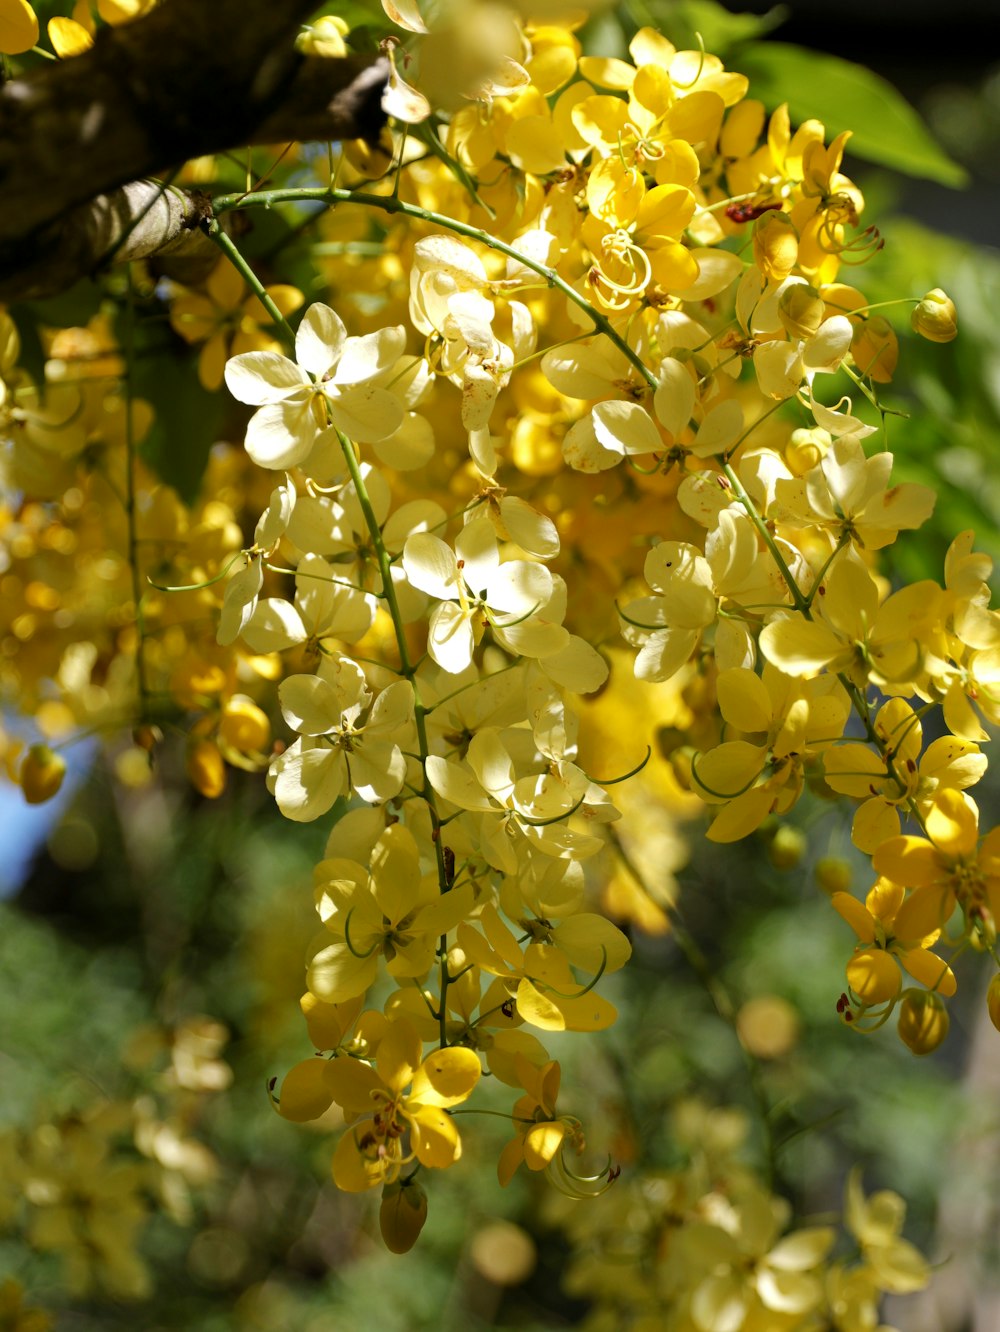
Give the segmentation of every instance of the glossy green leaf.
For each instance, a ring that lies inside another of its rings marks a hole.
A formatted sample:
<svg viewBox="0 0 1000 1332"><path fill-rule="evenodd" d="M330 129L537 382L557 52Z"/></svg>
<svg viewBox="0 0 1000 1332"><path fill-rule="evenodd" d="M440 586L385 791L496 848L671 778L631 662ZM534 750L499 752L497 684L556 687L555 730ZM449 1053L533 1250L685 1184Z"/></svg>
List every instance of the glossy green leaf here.
<svg viewBox="0 0 1000 1332"><path fill-rule="evenodd" d="M853 131L848 150L854 155L914 177L932 180L956 188L967 184L967 172L939 147L915 110L889 82L858 64L790 44L749 42L741 48L733 65L750 78L750 94L772 108L787 101L794 124L813 117L823 122L830 137L848 128Z"/></svg>
<svg viewBox="0 0 1000 1332"><path fill-rule="evenodd" d="M661 0L649 6L650 13L678 49L697 49L699 35L706 50L725 59L730 50L735 46L764 36L782 23L788 15L787 6L778 5L763 14L732 13L714 0ZM732 66L739 72L744 72L735 60Z"/></svg>

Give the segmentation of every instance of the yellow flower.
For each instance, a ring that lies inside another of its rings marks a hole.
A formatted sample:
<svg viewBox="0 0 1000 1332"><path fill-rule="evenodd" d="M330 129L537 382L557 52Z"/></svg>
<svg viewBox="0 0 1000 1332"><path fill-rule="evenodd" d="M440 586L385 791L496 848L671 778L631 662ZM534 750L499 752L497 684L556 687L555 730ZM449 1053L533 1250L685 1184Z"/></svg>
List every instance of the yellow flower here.
<svg viewBox="0 0 1000 1332"><path fill-rule="evenodd" d="M875 871L914 889L910 908L924 936L946 923L957 902L963 910L968 933L991 944L996 939L996 922L1000 914L1000 827L993 829L978 845L978 808L957 790L943 790L926 818L927 837L902 836L889 839L877 849L872 859Z"/></svg>
<svg viewBox="0 0 1000 1332"><path fill-rule="evenodd" d="M511 1114L517 1134L503 1149L498 1165L499 1184L506 1186L521 1163L531 1170L540 1171L547 1168L567 1141L581 1150L583 1141L579 1122L571 1117L557 1115L556 1106L561 1077L560 1065L555 1061L550 1061L540 1068L518 1055L515 1062L518 1079L527 1094L517 1101Z"/></svg>
<svg viewBox="0 0 1000 1332"><path fill-rule="evenodd" d="M847 968L848 983L865 1005L882 1004L895 999L902 987L899 963L916 979L929 988L950 996L956 992L956 979L949 966L929 950L939 933L935 930L925 936L915 932L923 928L918 913L906 910L903 887L881 878L869 891L864 905L846 892L835 892L830 899L834 908L854 930L860 941Z"/></svg>
<svg viewBox="0 0 1000 1332"><path fill-rule="evenodd" d="M320 913L333 942L324 934L306 973L311 991L327 1002L340 1002L363 994L377 979L381 960L394 978L423 978L432 966L440 937L455 927L473 907L473 889L469 882L441 896L436 875L421 875L419 847L412 833L399 823L386 828L371 851L370 869L345 858L322 861L317 872L324 877L317 894Z"/></svg>
<svg viewBox="0 0 1000 1332"><path fill-rule="evenodd" d="M885 1190L866 1198L862 1190L860 1169L856 1168L849 1174L845 1194L845 1220L849 1230L858 1240L864 1260L870 1265L880 1289L896 1294L903 1294L923 1289L929 1281L930 1270L926 1261L914 1246L900 1236L906 1210L905 1202L895 1193Z"/></svg>
<svg viewBox="0 0 1000 1332"><path fill-rule="evenodd" d="M728 728L762 738L760 745L743 740L728 740L704 754L693 766L692 790L710 804L724 804L707 834L711 841L728 842L740 839L759 826L769 812L786 813L797 800L803 786L803 766L809 758L841 737L850 711L849 699L837 681L828 678L799 684L766 663L762 678L747 668L734 667L720 672L717 683L719 709Z"/></svg>
<svg viewBox="0 0 1000 1332"><path fill-rule="evenodd" d="M947 734L931 742L921 756L923 732L920 720L908 703L896 697L881 707L875 719L875 730L884 747L881 754L858 742L846 743L824 754L825 780L832 790L860 801L852 826L852 839L858 848L871 854L885 841L900 834L899 807L912 801L920 814L928 811L943 789L964 789L981 780L988 763L976 744Z"/></svg>
<svg viewBox="0 0 1000 1332"><path fill-rule="evenodd" d="M335 1183L346 1192L361 1192L378 1185L395 1183L404 1167L414 1161L428 1167L447 1168L460 1158L462 1145L452 1117L444 1111L468 1099L482 1072L477 1054L460 1046L434 1051L421 1061L422 1044L415 1028L405 1017L390 1021L378 1048L375 1066L345 1056L331 1062L326 1077L334 1099L351 1123L335 1152L332 1169Z"/></svg>
<svg viewBox="0 0 1000 1332"><path fill-rule="evenodd" d="M198 361L199 380L206 389L214 391L222 385L227 357L248 352L280 352L282 344L273 336L273 321L256 295L250 295L241 275L228 261L222 260L205 282L204 293L178 286L170 310L170 324L190 344L204 343ZM304 297L297 288L283 283L265 288L283 316L287 317L301 306Z"/></svg>
<svg viewBox="0 0 1000 1332"><path fill-rule="evenodd" d="M889 596L880 607L877 584L865 566L848 550L833 560L813 605L819 611L812 620L795 611L773 619L760 634L760 648L765 658L789 676L810 677L825 670L844 673L852 683L864 689L870 682L899 693L922 675L925 635L936 617L942 590L929 579L914 583Z"/></svg>
<svg viewBox="0 0 1000 1332"><path fill-rule="evenodd" d="M543 1030L600 1030L612 1025L617 1015L615 1008L591 988L600 971L618 968L625 963L631 949L619 931L603 918L583 912L578 929L572 916L549 932L550 942L531 942L523 949L494 906L484 905L480 918L483 934L464 921L458 925L458 942L461 949L480 969L503 979L521 1017L530 1024ZM570 965L592 968L591 983L582 987L575 979Z"/></svg>

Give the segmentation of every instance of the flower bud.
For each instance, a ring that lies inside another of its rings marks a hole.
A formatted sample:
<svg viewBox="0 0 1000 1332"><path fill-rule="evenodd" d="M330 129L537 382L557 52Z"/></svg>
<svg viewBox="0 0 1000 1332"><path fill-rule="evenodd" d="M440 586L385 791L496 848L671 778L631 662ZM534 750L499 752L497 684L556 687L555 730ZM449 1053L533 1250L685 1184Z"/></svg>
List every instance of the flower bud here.
<svg viewBox="0 0 1000 1332"><path fill-rule="evenodd" d="M957 312L953 302L941 288L936 288L926 294L913 310L911 317L911 325L919 335L933 342L944 343L953 340L957 335Z"/></svg>
<svg viewBox="0 0 1000 1332"><path fill-rule="evenodd" d="M813 336L819 328L825 316L825 302L814 287L804 283L793 283L782 291L778 304L779 317L783 326L789 337L803 340Z"/></svg>
<svg viewBox="0 0 1000 1332"><path fill-rule="evenodd" d="M798 233L790 218L782 212L770 211L759 218L754 227L753 246L754 259L761 272L767 279L779 282L786 278L796 263L798 255Z"/></svg>
<svg viewBox="0 0 1000 1332"><path fill-rule="evenodd" d="M413 1247L426 1221L428 1208L427 1196L421 1185L411 1180L395 1182L384 1187L379 1214L380 1231L387 1247L391 1252L399 1254L406 1253Z"/></svg>
<svg viewBox="0 0 1000 1332"><path fill-rule="evenodd" d="M61 787L66 771L66 764L64 759L44 744L34 744L29 749L22 762L20 770L20 782L25 799L30 804L41 804L53 798Z"/></svg>
<svg viewBox="0 0 1000 1332"><path fill-rule="evenodd" d="M852 340L851 353L858 371L878 383L890 383L898 361L899 348L897 336L889 322L883 316L877 315L868 318L858 327Z"/></svg>
<svg viewBox="0 0 1000 1332"><path fill-rule="evenodd" d="M813 429L799 428L793 431L784 450L785 462L794 476L801 477L822 461L833 439L827 431L817 427Z"/></svg>
<svg viewBox="0 0 1000 1332"><path fill-rule="evenodd" d="M980 903L969 910L968 915L969 939L973 947L979 951L991 949L995 946L997 939L997 933L996 922L992 913L986 904Z"/></svg>
<svg viewBox="0 0 1000 1332"><path fill-rule="evenodd" d="M815 865L815 875L818 886L825 892L831 896L837 892L849 892L853 876L853 872L849 862L839 857L822 857Z"/></svg>
<svg viewBox="0 0 1000 1332"><path fill-rule="evenodd" d="M788 825L781 825L776 831L768 846L768 856L772 865L778 870L790 870L796 868L801 862L807 848L807 840L804 833L799 829Z"/></svg>
<svg viewBox="0 0 1000 1332"><path fill-rule="evenodd" d="M344 38L350 27L342 18L334 16L323 16L304 28L296 40L296 49L304 55L333 58L346 56L347 50Z"/></svg>
<svg viewBox="0 0 1000 1332"><path fill-rule="evenodd" d="M268 717L251 699L243 695L235 695L227 701L222 711L218 731L220 745L243 755L266 752L271 746L271 729Z"/></svg>
<svg viewBox="0 0 1000 1332"><path fill-rule="evenodd" d="M192 744L188 750L186 767L189 779L200 794L210 799L219 798L226 786L226 774L225 765L217 745L210 739L201 739Z"/></svg>
<svg viewBox="0 0 1000 1332"><path fill-rule="evenodd" d="M929 991L907 990L900 1005L897 1030L902 1041L915 1055L927 1055L939 1047L947 1035L949 1026L949 1017L945 1006L939 995Z"/></svg>

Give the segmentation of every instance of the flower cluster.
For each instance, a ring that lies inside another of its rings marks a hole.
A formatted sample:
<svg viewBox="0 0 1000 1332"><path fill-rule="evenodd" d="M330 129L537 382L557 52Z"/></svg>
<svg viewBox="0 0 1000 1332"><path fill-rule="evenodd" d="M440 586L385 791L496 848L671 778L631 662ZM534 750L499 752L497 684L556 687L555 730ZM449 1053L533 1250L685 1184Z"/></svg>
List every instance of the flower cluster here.
<svg viewBox="0 0 1000 1332"><path fill-rule="evenodd" d="M99 1100L47 1122L43 1115L28 1130L4 1126L0 1132L0 1230L20 1230L30 1247L61 1259L66 1288L77 1297L145 1300L152 1290L152 1275L138 1245L154 1207L164 1211L177 1225L191 1223L194 1193L216 1177L218 1161L196 1134L206 1095L224 1090L232 1079L231 1069L219 1056L229 1034L215 1020L198 1016L169 1031L156 1026L134 1031L126 1059L134 1075L141 1076L147 1087L133 1099ZM47 1321L38 1321L37 1332L48 1326ZM13 1326L32 1328L30 1321Z"/></svg>
<svg viewBox="0 0 1000 1332"><path fill-rule="evenodd" d="M115 378L60 374L44 394L22 368L14 321L0 313L0 430L12 440L6 467L26 500L4 517L12 611L5 610L3 669L37 714L59 705L44 734L102 721L131 694L140 743L153 747L158 698L187 719L189 775L206 797L221 793L228 764L261 771L283 816L331 826L314 881L319 930L309 950L303 1010L314 1052L271 1089L280 1115L298 1122L340 1111L332 1178L348 1193L382 1188L382 1230L391 1249L410 1247L426 1216L425 1172L454 1166L463 1150L455 1119L486 1073L511 1092L512 1135L498 1162L503 1185L522 1164L577 1198L605 1190L616 1172L577 1173L584 1128L563 1106L547 1033L601 1031L617 1017L602 982L629 961L630 940L604 913L665 929L664 905L599 891L627 857L635 791L708 810L710 840L731 844L792 809L810 785L852 802L852 836L877 878L864 903L842 890L832 904L858 937L838 1011L860 1031L899 1011L900 1037L920 1053L942 1040L956 977L937 945L995 952L1000 856L967 791L984 775L984 722L1000 720L1000 616L989 608L988 563L965 532L951 544L942 579L892 589L878 570L878 552L931 516L933 492L892 478L893 457L841 387L876 403L902 351L894 327L843 273L882 247L857 186L840 170L848 139L749 98L747 80L704 51L680 50L650 26L634 34L627 59L585 56L572 24L531 23L484 5L485 42L452 70L465 100L426 117L452 50L410 3L385 9L415 40L411 88L392 67L385 146L344 145L333 181L215 198L215 213L319 200L317 260L332 296L301 311L296 289L266 285L228 237L217 238L240 276L217 270L202 291L160 290L179 337L201 345L199 376L250 409L244 448L258 478L246 513L230 500L242 462L214 458L214 496L189 511L136 467L142 404L121 399ZM727 1160L724 1172L691 1169L644 1181L630 1232L658 1264L654 1285L627 1317L702 1329L873 1325L879 1292L919 1288L927 1271L900 1237L898 1209L850 1187L846 1222L863 1250L860 1265L833 1259L829 1227L788 1230L788 1207ZM915 332L939 343L955 335L954 307L938 289L911 304ZM58 784L58 757L36 744L19 774L28 799L44 799ZM79 622L87 562L119 609L88 637ZM601 736L600 696L645 701L630 726ZM344 36L335 22L306 32L303 49L336 56ZM103 486L122 497L115 558L107 554ZM610 1300L604 1266L579 1267L577 1288ZM657 723L677 741L652 754Z"/></svg>
<svg viewBox="0 0 1000 1332"><path fill-rule="evenodd" d="M565 1279L570 1293L594 1301L584 1326L590 1332L611 1328L686 1330L693 1332L733 1332L753 1328L808 1332L821 1327L842 1332L876 1327L882 1293L909 1294L925 1288L931 1275L927 1261L901 1234L906 1204L895 1194L885 1190L866 1197L857 1169L847 1179L841 1228L827 1223L790 1227L790 1204L770 1190L741 1158L748 1125L740 1112L689 1102L677 1106L671 1128L685 1162L671 1169L646 1170L640 1180L617 1191L603 1209L575 1209L565 1220L575 1248ZM632 1279L620 1279L624 1267Z"/></svg>

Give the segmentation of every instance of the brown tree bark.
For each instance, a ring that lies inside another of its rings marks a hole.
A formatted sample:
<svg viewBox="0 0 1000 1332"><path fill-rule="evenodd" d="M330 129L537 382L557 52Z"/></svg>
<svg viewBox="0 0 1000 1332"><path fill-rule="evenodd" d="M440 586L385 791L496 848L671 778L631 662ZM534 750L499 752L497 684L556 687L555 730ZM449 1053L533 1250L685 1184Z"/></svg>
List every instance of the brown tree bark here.
<svg viewBox="0 0 1000 1332"><path fill-rule="evenodd" d="M315 6L315 0L164 0L150 15L131 24L101 31L92 50L0 85L0 300L52 294L91 270L128 229L149 200L140 179L194 157L253 143L281 143L299 139L375 138L384 121L381 99L388 71L384 61L366 55L327 59L301 56L293 47L296 32ZM154 206L161 243L196 250L203 241L196 229L198 204L177 194L172 203Z"/></svg>

